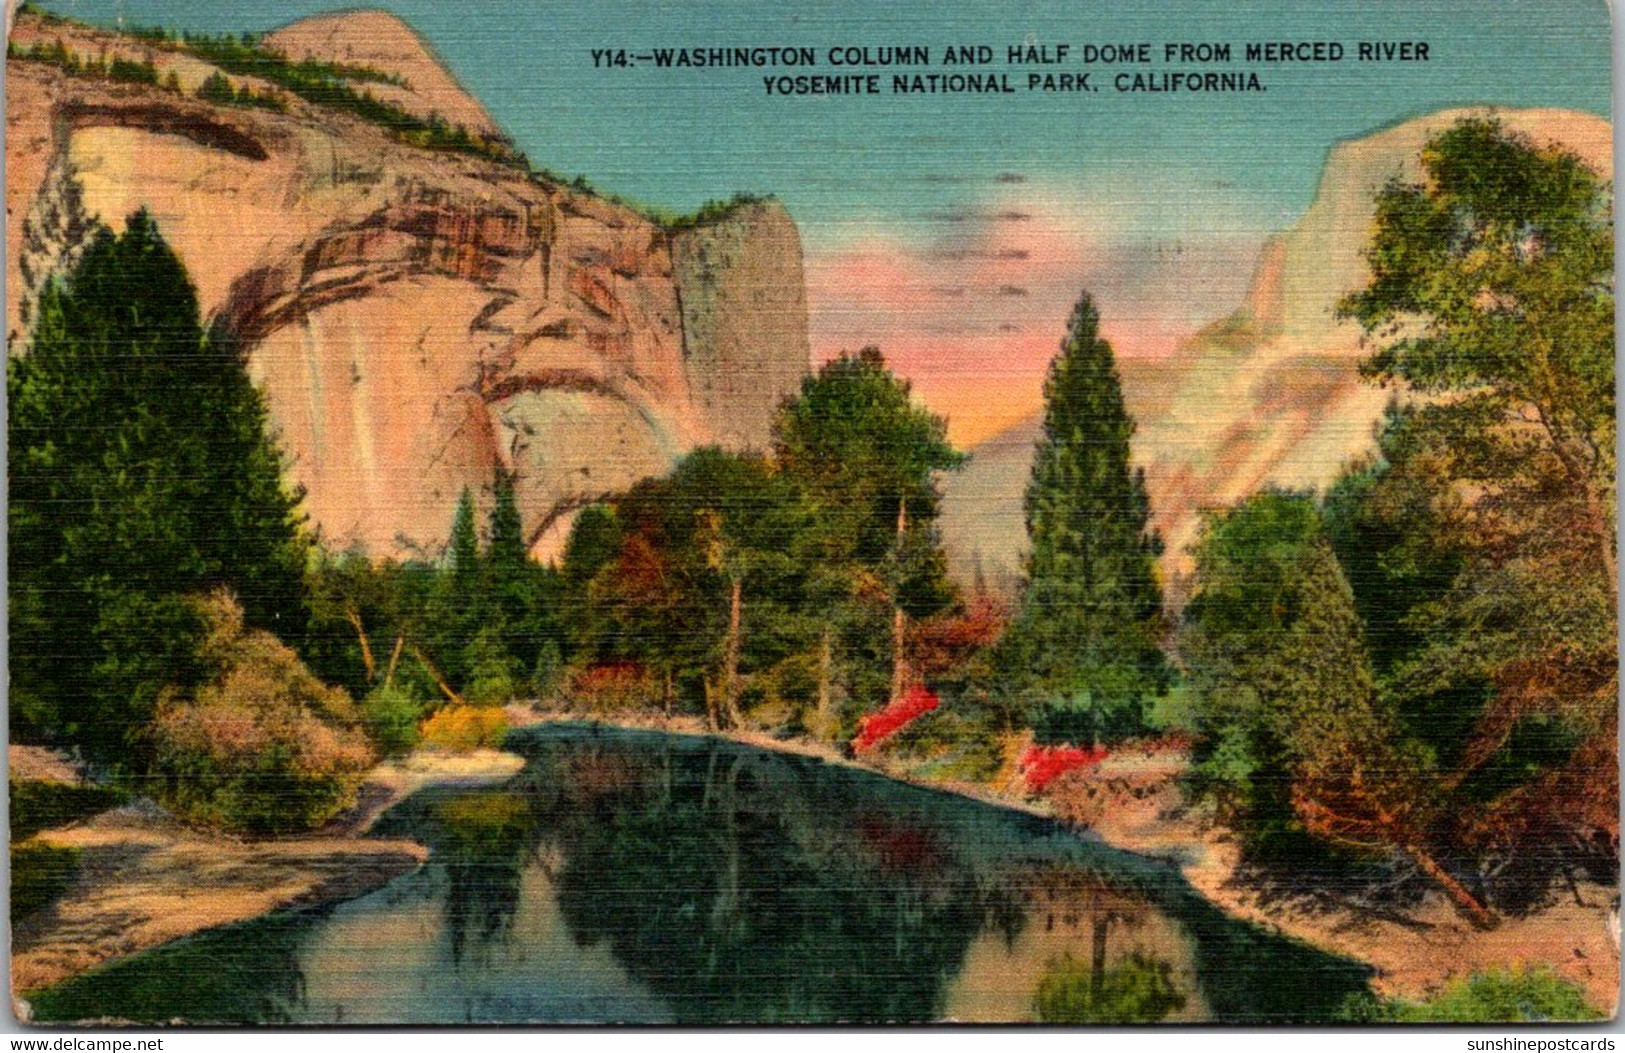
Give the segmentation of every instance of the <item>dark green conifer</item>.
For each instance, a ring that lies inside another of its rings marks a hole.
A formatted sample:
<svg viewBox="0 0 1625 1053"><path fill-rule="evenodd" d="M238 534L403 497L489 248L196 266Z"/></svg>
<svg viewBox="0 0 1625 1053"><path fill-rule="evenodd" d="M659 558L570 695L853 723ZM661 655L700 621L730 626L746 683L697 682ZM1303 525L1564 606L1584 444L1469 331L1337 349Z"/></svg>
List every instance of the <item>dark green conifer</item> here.
<svg viewBox="0 0 1625 1053"><path fill-rule="evenodd" d="M45 285L27 354L8 360L12 687L19 731L79 744L97 758L120 759L148 718L159 687L185 678L195 625L183 597L226 587L239 598L248 624L299 642L307 626L301 582L308 551L295 496L282 486L280 455L267 437L266 411L234 345L203 333L195 293L181 263L144 210L131 216L122 235L100 229L69 273Z"/></svg>
<svg viewBox="0 0 1625 1053"><path fill-rule="evenodd" d="M1126 411L1111 346L1098 334L1099 314L1087 293L1074 308L1067 336L1045 382L1045 418L1024 503L1029 543L1022 605L1000 650L1007 686L1027 698L1041 739L1093 742L1132 734L1143 728L1145 702L1163 688L1167 676L1160 648L1161 598L1156 563L1162 543L1149 526L1149 504L1142 472L1130 466L1130 441L1135 424Z"/></svg>

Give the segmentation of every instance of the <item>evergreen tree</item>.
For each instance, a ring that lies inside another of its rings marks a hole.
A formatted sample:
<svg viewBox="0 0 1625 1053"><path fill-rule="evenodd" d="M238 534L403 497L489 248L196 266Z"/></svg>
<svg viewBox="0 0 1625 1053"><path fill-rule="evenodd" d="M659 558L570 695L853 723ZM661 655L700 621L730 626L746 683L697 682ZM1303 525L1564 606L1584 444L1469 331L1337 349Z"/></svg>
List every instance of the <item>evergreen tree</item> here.
<svg viewBox="0 0 1625 1053"><path fill-rule="evenodd" d="M1041 738L1081 741L1125 736L1142 729L1145 702L1165 686L1166 670L1159 646L1161 598L1156 566L1162 543L1149 526L1149 504L1142 471L1130 468L1130 441L1135 425L1126 411L1111 346L1098 335L1099 314L1086 293L1073 310L1068 333L1046 379L1044 423L1024 501L1029 544L1022 604L1001 648L1001 664L1010 687L1038 706L1033 718Z"/></svg>
<svg viewBox="0 0 1625 1053"><path fill-rule="evenodd" d="M522 577L525 567L529 563L527 549L524 541L521 514L518 508L514 473L498 465L494 470L492 486L493 504L489 519L487 559L493 581L500 587Z"/></svg>
<svg viewBox="0 0 1625 1053"><path fill-rule="evenodd" d="M534 666L544 639L555 639L559 632L555 609L557 605L557 573L530 558L517 498L515 473L499 465L495 468L492 484L493 502L488 521L488 540L483 565L486 598L507 655L524 670Z"/></svg>
<svg viewBox="0 0 1625 1053"><path fill-rule="evenodd" d="M120 236L101 228L69 274L43 288L28 353L8 360L11 665L18 730L75 742L100 759L119 759L149 716L159 688L186 677L197 622L184 597L224 587L239 597L248 624L298 641L306 628L301 582L308 550L294 496L282 487L280 456L267 438L265 408L234 345L203 334L196 297L182 265L145 212L135 213Z"/></svg>
<svg viewBox="0 0 1625 1053"><path fill-rule="evenodd" d="M538 651L538 656L531 677L530 686L534 697L543 702L551 702L563 684L564 666L560 647L556 640L548 639L543 641Z"/></svg>
<svg viewBox="0 0 1625 1053"><path fill-rule="evenodd" d="M490 606L485 601L474 498L466 486L458 499L442 564L434 575L432 592L423 617L422 649L436 676L459 691L469 683L474 636L489 618Z"/></svg>
<svg viewBox="0 0 1625 1053"><path fill-rule="evenodd" d="M455 510L446 552L447 567L457 598L472 601L477 597L479 586L480 561L474 497L466 486L462 491Z"/></svg>

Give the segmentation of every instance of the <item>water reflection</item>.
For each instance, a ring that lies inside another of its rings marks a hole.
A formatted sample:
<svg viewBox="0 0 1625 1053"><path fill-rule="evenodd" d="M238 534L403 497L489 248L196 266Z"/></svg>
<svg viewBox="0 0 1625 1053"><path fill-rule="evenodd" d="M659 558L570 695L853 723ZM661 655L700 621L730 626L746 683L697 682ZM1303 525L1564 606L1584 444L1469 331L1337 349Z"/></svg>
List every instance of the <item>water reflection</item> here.
<svg viewBox="0 0 1625 1053"><path fill-rule="evenodd" d="M1172 869L1077 838L1044 821L813 761L714 742L638 733L549 728L526 733L515 742L531 763L503 788L421 792L385 816L378 833L420 839L434 851L425 869L345 905L222 929L69 983L36 999L38 1018L351 1023L439 1023L561 1021L701 1024L1046 1020L1059 1023L1321 1019L1364 980L1357 968L1234 923L1193 895ZM231 993L191 981L240 958Z"/></svg>

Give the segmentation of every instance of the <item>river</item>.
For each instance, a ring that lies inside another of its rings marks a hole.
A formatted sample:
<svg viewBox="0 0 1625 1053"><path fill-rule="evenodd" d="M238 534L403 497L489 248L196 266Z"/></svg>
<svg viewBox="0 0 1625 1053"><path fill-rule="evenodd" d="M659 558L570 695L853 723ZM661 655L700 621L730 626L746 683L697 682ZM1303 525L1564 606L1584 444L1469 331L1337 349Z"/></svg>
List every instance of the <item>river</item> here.
<svg viewBox="0 0 1625 1053"><path fill-rule="evenodd" d="M1366 969L1235 921L1192 892L1172 865L1123 852L1040 818L808 758L708 739L578 725L544 725L512 734L508 747L526 757L526 767L500 787L421 790L382 816L376 835L419 839L434 853L426 866L358 899L215 929L91 972L33 997L35 1020L331 1025L551 1023L744 1024L974 1021L1302 1023L1329 1019L1348 994L1366 989Z"/></svg>

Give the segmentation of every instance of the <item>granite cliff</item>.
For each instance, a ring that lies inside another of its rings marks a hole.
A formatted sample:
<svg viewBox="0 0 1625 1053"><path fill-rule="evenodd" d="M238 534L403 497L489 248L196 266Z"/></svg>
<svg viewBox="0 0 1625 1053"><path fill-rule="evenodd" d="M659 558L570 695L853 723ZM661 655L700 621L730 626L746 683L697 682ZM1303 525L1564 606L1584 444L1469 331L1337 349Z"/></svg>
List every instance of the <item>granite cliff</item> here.
<svg viewBox="0 0 1625 1053"><path fill-rule="evenodd" d="M1565 110L1443 110L1337 145L1329 154L1314 201L1295 225L1270 240L1259 255L1248 297L1233 313L1201 330L1165 361L1120 360L1126 403L1139 424L1133 443L1136 460L1146 468L1155 524L1166 540L1165 570L1185 571L1204 509L1228 506L1265 485L1319 489L1334 480L1343 466L1373 448L1376 425L1393 393L1362 381L1356 369L1366 353L1357 324L1336 319L1336 302L1367 280L1364 252L1371 232L1374 193L1392 178L1417 179L1421 149L1429 138L1466 115L1492 113L1510 129L1573 151L1604 175L1612 176L1612 126L1600 118ZM996 583L1013 584L1026 545L1021 499L1041 424L1037 414L974 447L972 464L946 480L943 531L956 572L967 580L978 568Z"/></svg>
<svg viewBox="0 0 1625 1053"><path fill-rule="evenodd" d="M278 99L283 111L203 102L196 90L216 69L187 50L26 14L13 27L14 48L49 46L152 65L162 86L81 75L45 60L7 63L8 348L24 348L34 290L70 257L94 218L118 227L138 207L149 210L188 268L211 326L244 349L313 522L335 548L359 544L377 556L435 552L443 542L459 492L488 486L495 465L512 468L536 554L555 552L574 509L668 466L696 445L761 446L778 400L797 387L809 360L800 237L786 210L771 200L743 203L679 230L594 194L531 175L500 157L426 149L354 114L310 103L249 76L231 75L232 85ZM408 28L388 15L366 12L308 20L267 36L265 44L290 56L382 71L393 79L364 85L404 111L453 120L485 142L503 144L500 133Z"/></svg>

